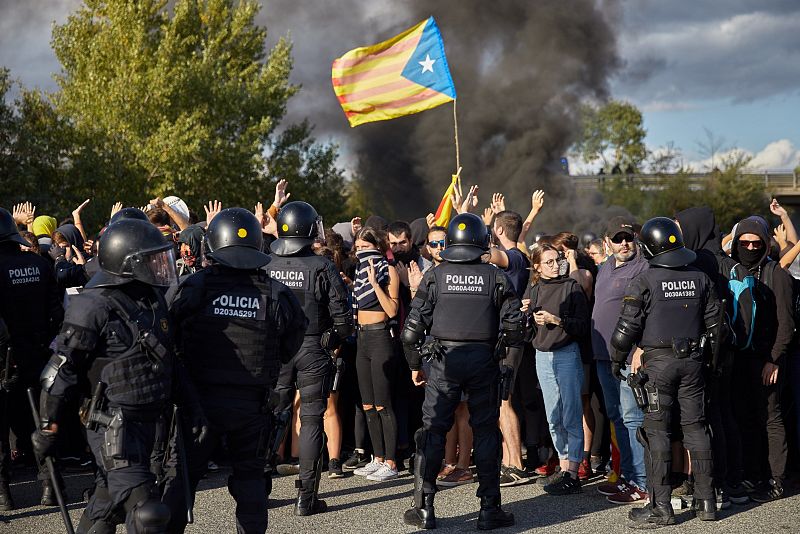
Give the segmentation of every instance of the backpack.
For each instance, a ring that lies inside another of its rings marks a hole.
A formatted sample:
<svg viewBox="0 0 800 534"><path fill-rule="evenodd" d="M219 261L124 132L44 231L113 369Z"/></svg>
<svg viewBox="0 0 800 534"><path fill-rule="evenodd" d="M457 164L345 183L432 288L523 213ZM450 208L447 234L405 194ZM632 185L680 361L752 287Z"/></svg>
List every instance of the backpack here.
<svg viewBox="0 0 800 534"><path fill-rule="evenodd" d="M732 345L739 350L744 350L752 347L757 305L755 297L756 279L752 274L742 268L745 272L740 281L737 268L742 264L737 263L731 269L728 284L728 288L732 297L731 301L732 311L730 318L730 328L732 335Z"/></svg>

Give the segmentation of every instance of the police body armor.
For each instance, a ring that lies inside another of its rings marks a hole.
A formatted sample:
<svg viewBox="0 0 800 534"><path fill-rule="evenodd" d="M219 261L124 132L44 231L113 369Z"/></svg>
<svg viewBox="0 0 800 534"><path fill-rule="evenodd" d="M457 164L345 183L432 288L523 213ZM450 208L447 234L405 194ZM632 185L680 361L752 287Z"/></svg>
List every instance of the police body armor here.
<svg viewBox="0 0 800 534"><path fill-rule="evenodd" d="M172 345L169 335L169 323L167 317L167 306L161 294L154 288L153 293L157 298L157 304L152 311L140 308L133 299L118 289L110 288L99 290L111 305L111 311L106 329L107 334L104 355L94 360L87 374L90 384L101 382L107 385L105 395L110 403L124 407L157 407L166 402L170 395L172 375ZM64 333L66 339L72 335L69 327Z"/></svg>
<svg viewBox="0 0 800 534"><path fill-rule="evenodd" d="M698 342L703 331L704 319L704 307L703 296L706 291L706 277L700 270L689 267L680 269L652 268L642 274L642 280L647 283L651 296L651 309L642 335L641 346L647 348L668 348L673 346L673 340L684 339Z"/></svg>
<svg viewBox="0 0 800 534"><path fill-rule="evenodd" d="M270 262L265 268L268 272L270 277L281 282L291 289L298 300L309 322L306 332L307 336L321 335L325 331L331 328L333 324L327 305L322 305L317 301L316 286L317 279L326 268L326 258L310 253L304 255L301 251L300 255L284 256L273 254Z"/></svg>
<svg viewBox="0 0 800 534"><path fill-rule="evenodd" d="M497 338L499 327L499 311L496 302L497 277L498 269L490 264L478 263L453 263L445 262L432 271L436 285L437 298L433 313L431 335L439 340L460 341L494 342Z"/></svg>
<svg viewBox="0 0 800 534"><path fill-rule="evenodd" d="M273 300L271 294L271 283L264 271L253 273L244 271L218 274L212 266L209 272L199 273L192 276L204 276L203 282L204 294L202 307L184 321L182 326L183 352L187 360L189 373L196 383L204 385L273 387L280 367L278 334L274 323Z"/></svg>

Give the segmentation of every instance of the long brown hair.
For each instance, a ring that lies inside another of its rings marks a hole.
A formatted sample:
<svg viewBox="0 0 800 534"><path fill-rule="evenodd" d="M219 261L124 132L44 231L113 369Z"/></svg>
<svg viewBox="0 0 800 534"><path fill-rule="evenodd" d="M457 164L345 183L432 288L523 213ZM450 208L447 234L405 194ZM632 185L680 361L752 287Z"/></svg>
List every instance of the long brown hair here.
<svg viewBox="0 0 800 534"><path fill-rule="evenodd" d="M540 272L536 269L535 265L540 265L542 256L547 251L553 251L558 253L558 250L550 244L538 244L531 252L531 274L530 281L531 285L536 285L540 280L541 276Z"/></svg>

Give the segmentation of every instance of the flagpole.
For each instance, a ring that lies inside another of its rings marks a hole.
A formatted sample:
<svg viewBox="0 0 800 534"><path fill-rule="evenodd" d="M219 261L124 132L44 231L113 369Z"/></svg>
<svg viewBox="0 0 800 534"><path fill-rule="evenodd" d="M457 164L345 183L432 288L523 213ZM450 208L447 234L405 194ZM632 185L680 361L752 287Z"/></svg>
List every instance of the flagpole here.
<svg viewBox="0 0 800 534"><path fill-rule="evenodd" d="M454 99L453 102L454 133L456 162L456 166L457 172L461 169L459 144L458 129L456 99Z"/></svg>

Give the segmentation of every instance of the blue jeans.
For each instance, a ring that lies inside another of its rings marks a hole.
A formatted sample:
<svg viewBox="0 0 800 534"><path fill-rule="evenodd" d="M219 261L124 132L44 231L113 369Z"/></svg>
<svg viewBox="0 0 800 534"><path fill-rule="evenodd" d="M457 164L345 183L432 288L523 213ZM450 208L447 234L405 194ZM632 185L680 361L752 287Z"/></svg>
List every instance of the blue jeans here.
<svg viewBox="0 0 800 534"><path fill-rule="evenodd" d="M580 463L583 459L583 450L584 440L582 420L583 415L581 393L583 378L583 367L577 343L573 343L567 346L551 352L536 351L536 368L543 396L549 431L555 448L561 460L567 459Z"/></svg>
<svg viewBox="0 0 800 534"><path fill-rule="evenodd" d="M606 360L597 360L596 364L598 376L603 392L603 396L607 414L614 427L621 458L621 474L629 482L644 490L646 489L646 476L644 462L644 448L636 439L636 431L642 425L644 418L644 413L637 405L632 391L626 381L620 381L611 374L611 362ZM621 372L627 377L629 368Z"/></svg>

